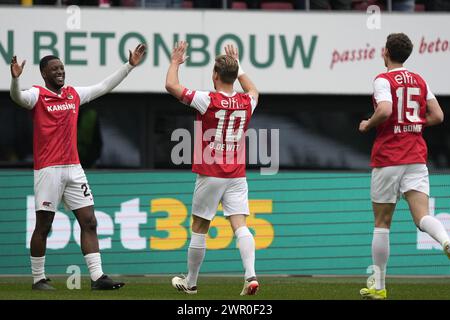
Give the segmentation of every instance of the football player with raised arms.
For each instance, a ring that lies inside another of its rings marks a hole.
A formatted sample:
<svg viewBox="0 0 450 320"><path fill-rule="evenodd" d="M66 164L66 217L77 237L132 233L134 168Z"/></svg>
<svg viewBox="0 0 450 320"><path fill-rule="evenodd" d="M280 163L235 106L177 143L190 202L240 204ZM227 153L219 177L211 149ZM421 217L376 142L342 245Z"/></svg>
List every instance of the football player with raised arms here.
<svg viewBox="0 0 450 320"><path fill-rule="evenodd" d="M77 122L80 106L108 93L121 83L133 68L141 62L145 53L145 45L139 44L133 52L129 52L128 62L124 64L114 73L96 85L85 87L65 86L65 72L64 65L58 57L52 55L43 57L40 61L40 72L46 86L33 86L32 89L20 91L19 78L24 69L25 61L19 64L15 55L11 61L11 83L10 94L13 101L32 112L33 122L34 187L35 199L36 223L30 244L31 264L33 279L32 290L54 290L45 274L45 258L47 238L51 228L55 214L61 201L73 212L81 227L81 248L91 277L91 290L108 290L121 288L125 283L115 281L103 273L97 233L97 222L95 217L93 196L83 169L80 164L77 147Z"/></svg>
<svg viewBox="0 0 450 320"><path fill-rule="evenodd" d="M212 75L212 80L215 88L214 92L190 90L181 85L178 78L179 67L187 58L185 54L188 43L181 41L174 46L166 80L166 90L181 102L195 109L196 113L193 172L197 174L192 206L193 217L191 238L188 250L188 276L177 276L172 279L172 285L180 291L190 294L197 294L197 279L206 251L206 235L220 203L222 204L224 216L228 219L236 238L245 271L244 285L240 295L254 295L259 287L255 271L255 242L252 234L246 224L246 217L249 213L248 200L248 190L245 169L245 133L258 100L258 92L255 86L239 65L239 56L236 48L232 45L226 45L225 54L216 57ZM235 93L233 85L237 78L245 93Z"/></svg>
<svg viewBox="0 0 450 320"><path fill-rule="evenodd" d="M425 232L442 245L445 254L450 258L450 246L449 237L446 230L439 220L429 214L429 175L427 167L427 146L422 134L425 127L436 125L442 122L444 117L441 107L425 81L421 76L406 69L403 65L412 52L413 45L409 37L401 32L388 35L384 53L384 61L388 71L377 76L374 81L374 92L373 96L375 111L371 118L360 123L359 130L364 133L376 127L376 136L372 150L371 159L372 172L371 183L371 197L375 221L372 244L372 255L374 268L375 286L361 289L360 293L364 299L387 299L387 292L385 286L386 268L390 251L389 234L392 218L396 204L401 194L405 197L415 224L421 231Z"/></svg>

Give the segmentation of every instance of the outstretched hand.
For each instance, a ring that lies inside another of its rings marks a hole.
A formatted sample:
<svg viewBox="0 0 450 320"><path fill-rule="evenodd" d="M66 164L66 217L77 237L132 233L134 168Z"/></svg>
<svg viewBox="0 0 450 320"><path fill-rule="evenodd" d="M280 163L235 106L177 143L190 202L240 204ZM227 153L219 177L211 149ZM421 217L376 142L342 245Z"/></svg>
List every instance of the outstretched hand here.
<svg viewBox="0 0 450 320"><path fill-rule="evenodd" d="M234 45L230 44L229 44L225 46L225 51L226 55L232 57L238 61L239 61L239 55L238 50Z"/></svg>
<svg viewBox="0 0 450 320"><path fill-rule="evenodd" d="M180 41L176 43L173 49L171 59L172 63L177 64L179 65L184 63L187 59L189 57L185 55L188 45L189 44L185 41Z"/></svg>
<svg viewBox="0 0 450 320"><path fill-rule="evenodd" d="M146 52L146 46L143 44L139 44L132 53L130 49L129 52L129 61L130 65L135 66L137 66L142 60Z"/></svg>
<svg viewBox="0 0 450 320"><path fill-rule="evenodd" d="M13 78L17 78L20 76L23 71L24 65L25 67L26 60L25 60L19 65L17 61L17 56L13 56L11 60L11 66L10 64L11 70L11 75Z"/></svg>

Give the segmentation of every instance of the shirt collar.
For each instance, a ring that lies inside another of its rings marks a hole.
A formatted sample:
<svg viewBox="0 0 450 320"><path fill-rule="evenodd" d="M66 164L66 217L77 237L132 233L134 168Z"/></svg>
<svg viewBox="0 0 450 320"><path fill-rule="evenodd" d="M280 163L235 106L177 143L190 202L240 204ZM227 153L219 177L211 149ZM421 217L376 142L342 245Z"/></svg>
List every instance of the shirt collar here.
<svg viewBox="0 0 450 320"><path fill-rule="evenodd" d="M404 68L406 67L401 67L399 68L395 68L387 72L403 71L408 69Z"/></svg>
<svg viewBox="0 0 450 320"><path fill-rule="evenodd" d="M233 93L231 95L222 91L220 91L218 92L228 97L233 97L236 93L234 90Z"/></svg>

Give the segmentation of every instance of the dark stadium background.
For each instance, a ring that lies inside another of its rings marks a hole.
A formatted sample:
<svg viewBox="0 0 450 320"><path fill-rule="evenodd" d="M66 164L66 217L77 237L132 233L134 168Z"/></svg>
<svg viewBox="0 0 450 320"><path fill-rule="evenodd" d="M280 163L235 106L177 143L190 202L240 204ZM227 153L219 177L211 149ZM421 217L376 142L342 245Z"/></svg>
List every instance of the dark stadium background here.
<svg viewBox="0 0 450 320"><path fill-rule="evenodd" d="M360 121L370 116L373 111L371 95L285 95L261 94L257 110L249 126L256 129L280 128L280 169L342 170L368 170L371 146L374 138L374 130L367 135L360 134L357 129ZM195 115L193 110L181 104L168 94L151 94L111 93L82 107L80 117L80 123L83 118L84 113L93 111L97 117L95 135L85 143L79 142L80 160L85 168L112 169L188 169L190 166L174 165L170 159L171 148L178 142L171 142L172 131L178 128L187 128L192 134ZM1 168L32 168L32 129L31 112L14 105L7 92L0 92L0 103L0 164ZM446 170L450 164L450 121L445 121L440 126L425 129L425 136L429 149L430 169ZM450 96L437 96L446 116L446 120L450 118ZM334 149L326 148L329 144L335 145Z"/></svg>

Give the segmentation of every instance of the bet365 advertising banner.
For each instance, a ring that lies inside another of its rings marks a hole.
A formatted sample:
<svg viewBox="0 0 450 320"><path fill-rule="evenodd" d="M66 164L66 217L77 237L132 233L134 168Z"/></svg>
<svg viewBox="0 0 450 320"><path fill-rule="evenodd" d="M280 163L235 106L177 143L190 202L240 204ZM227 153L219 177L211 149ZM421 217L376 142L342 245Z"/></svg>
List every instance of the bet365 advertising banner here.
<svg viewBox="0 0 450 320"><path fill-rule="evenodd" d="M0 7L0 90L10 90L9 66L12 55L17 54L19 61L28 60L21 82L23 88L42 83L38 66L40 58L50 54L59 56L66 65L66 83L76 86L85 86L97 83L116 70L128 57L128 50L134 48L140 41L149 45L145 61L115 90L125 92L165 92L164 84L172 46L177 40L186 40L189 44L187 62L182 66L180 80L186 86L193 89L213 90L211 78L215 55L223 53L225 44L234 43L241 53L241 65L254 81L260 91L266 93L371 94L373 77L385 70L382 54L387 35L393 32L403 32L409 35L414 45L413 53L406 65L411 71L418 72L426 79L434 93L449 95L448 74L450 67L450 14L392 14L381 12L314 13L298 11L287 12L216 10L195 10L91 9L73 6L68 8L34 8Z"/></svg>
<svg viewBox="0 0 450 320"><path fill-rule="evenodd" d="M365 275L371 263L371 243L373 227L373 217L370 199L370 175L366 173L324 173L286 172L271 176L262 176L252 171L248 176L250 208L251 214L247 221L256 241L256 269L258 274L329 275ZM190 223L192 195L196 176L189 172L178 171L166 172L130 172L86 171L94 197L100 245L105 272L119 274L174 274L186 272L186 258L190 237ZM0 171L0 274L30 274L29 245L35 221L32 171ZM449 263L440 245L425 234L418 231L412 221L406 204L403 199L397 207L391 231L391 253L388 269L389 274L404 275L450 275ZM56 215L47 245L46 270L48 274L65 274L68 266L77 265L87 274L80 248L80 228L73 215L62 206ZM239 275L243 273L239 252L231 229L219 207L207 239L208 248L201 273ZM431 175L431 192L430 213L436 216L450 231L450 175Z"/></svg>

